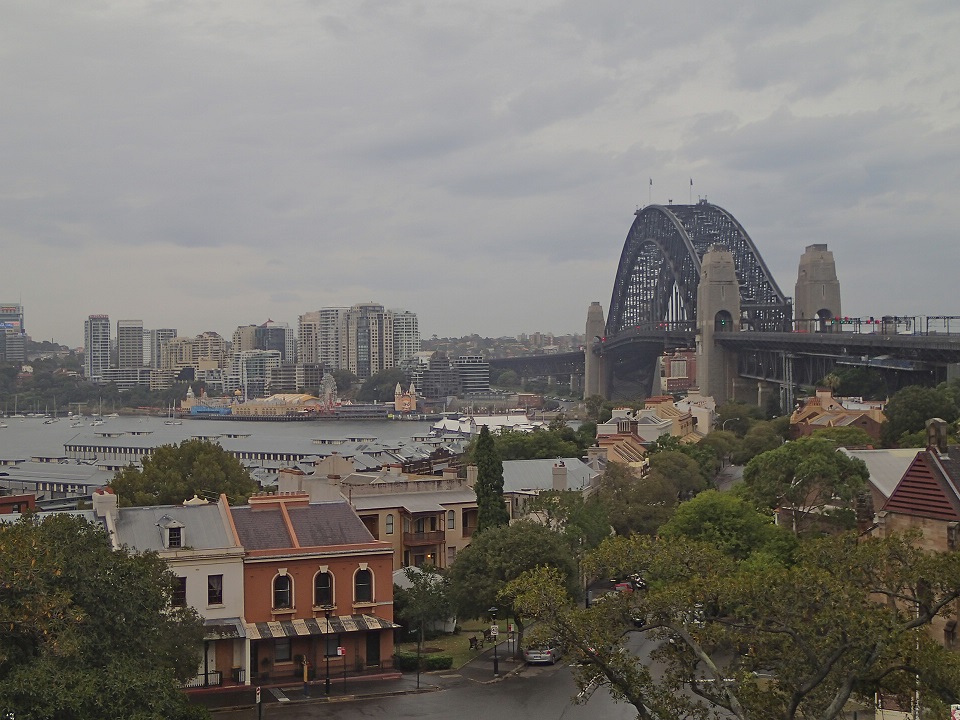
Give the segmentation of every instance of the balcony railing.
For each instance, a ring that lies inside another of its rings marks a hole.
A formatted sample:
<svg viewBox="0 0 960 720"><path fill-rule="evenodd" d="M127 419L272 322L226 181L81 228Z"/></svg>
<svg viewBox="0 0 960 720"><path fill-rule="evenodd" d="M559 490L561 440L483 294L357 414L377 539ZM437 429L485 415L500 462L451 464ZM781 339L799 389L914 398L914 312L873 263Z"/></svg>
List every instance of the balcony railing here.
<svg viewBox="0 0 960 720"><path fill-rule="evenodd" d="M444 543L445 539L445 531L429 531L427 532L405 532L403 537L405 545L409 546L430 545L435 545Z"/></svg>
<svg viewBox="0 0 960 720"><path fill-rule="evenodd" d="M222 672L218 671L212 671L205 673L201 673L192 679L184 682L181 688L188 689L219 686L223 683Z"/></svg>

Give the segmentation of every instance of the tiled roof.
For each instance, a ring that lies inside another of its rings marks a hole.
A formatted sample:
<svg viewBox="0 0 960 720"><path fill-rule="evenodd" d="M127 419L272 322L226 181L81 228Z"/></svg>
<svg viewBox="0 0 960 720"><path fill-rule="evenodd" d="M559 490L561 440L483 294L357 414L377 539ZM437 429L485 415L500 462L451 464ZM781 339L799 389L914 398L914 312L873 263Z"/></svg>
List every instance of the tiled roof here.
<svg viewBox="0 0 960 720"><path fill-rule="evenodd" d="M931 450L920 451L884 505L883 510L892 513L922 517L945 521L960 521L960 447L950 447L950 454L944 454Z"/></svg>

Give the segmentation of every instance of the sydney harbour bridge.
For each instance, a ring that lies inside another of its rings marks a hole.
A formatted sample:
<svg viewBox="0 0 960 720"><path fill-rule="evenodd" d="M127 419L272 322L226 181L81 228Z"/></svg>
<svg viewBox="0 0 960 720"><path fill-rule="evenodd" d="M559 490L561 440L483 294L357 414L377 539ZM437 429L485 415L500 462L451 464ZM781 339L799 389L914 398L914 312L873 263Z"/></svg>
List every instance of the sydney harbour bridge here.
<svg viewBox="0 0 960 720"><path fill-rule="evenodd" d="M850 318L841 314L840 285L831 252L822 244L809 245L801 254L794 296L785 296L744 227L727 210L703 200L693 205L650 205L638 210L623 245L606 319L599 303L593 303L587 312L586 347L578 352L491 360L491 369L512 369L522 377L570 377L574 387L583 382L585 396L597 393L613 400L650 396L658 370L658 362L664 352L684 348L696 351L697 379L701 392L722 401L760 402L769 392L778 392L787 407L797 386L811 386L839 367L869 367L882 373L891 391L905 384L933 384L953 376L960 365L960 316L939 315Z"/></svg>

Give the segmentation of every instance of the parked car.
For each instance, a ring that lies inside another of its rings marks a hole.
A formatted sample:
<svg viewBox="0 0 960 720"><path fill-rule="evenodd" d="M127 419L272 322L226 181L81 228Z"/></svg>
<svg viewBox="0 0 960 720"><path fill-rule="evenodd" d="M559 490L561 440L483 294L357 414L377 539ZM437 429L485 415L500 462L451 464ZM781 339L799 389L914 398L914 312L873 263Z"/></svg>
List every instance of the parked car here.
<svg viewBox="0 0 960 720"><path fill-rule="evenodd" d="M529 647L524 650L524 659L529 664L543 663L550 664L555 664L562 655L562 651L557 647L550 644L545 646Z"/></svg>

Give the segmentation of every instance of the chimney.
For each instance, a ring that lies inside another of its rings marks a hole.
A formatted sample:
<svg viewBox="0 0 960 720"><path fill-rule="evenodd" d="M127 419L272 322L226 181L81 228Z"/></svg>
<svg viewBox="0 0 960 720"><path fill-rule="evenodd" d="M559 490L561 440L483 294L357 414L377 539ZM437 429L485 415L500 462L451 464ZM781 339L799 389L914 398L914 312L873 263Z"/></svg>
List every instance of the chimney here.
<svg viewBox="0 0 960 720"><path fill-rule="evenodd" d="M568 489L567 482L567 469L563 461L558 460L552 467L552 489L555 491L564 491Z"/></svg>
<svg viewBox="0 0 960 720"><path fill-rule="evenodd" d="M458 476L458 469L455 467L445 467L442 472L442 478L445 480L456 480Z"/></svg>
<svg viewBox="0 0 960 720"><path fill-rule="evenodd" d="M468 465L466 471L467 485L470 487L475 487L478 475L478 467L475 465Z"/></svg>
<svg viewBox="0 0 960 720"><path fill-rule="evenodd" d="M937 452L942 456L948 455L947 444L947 425L946 421L940 418L933 418L926 421L927 445L927 450Z"/></svg>
<svg viewBox="0 0 960 720"><path fill-rule="evenodd" d="M96 517L105 518L109 517L112 522L116 522L118 515L118 498L110 487L97 488L92 495L92 500L93 510Z"/></svg>

